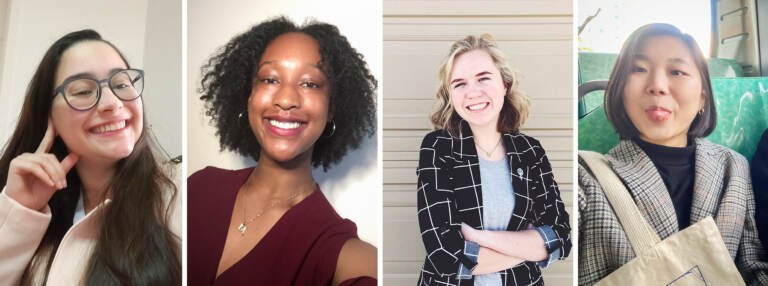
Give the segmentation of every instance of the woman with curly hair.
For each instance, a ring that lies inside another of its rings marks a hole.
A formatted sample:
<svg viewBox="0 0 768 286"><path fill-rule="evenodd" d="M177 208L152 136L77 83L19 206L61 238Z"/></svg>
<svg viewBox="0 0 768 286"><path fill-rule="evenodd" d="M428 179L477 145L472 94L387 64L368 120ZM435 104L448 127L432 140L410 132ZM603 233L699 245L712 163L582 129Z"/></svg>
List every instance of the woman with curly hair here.
<svg viewBox="0 0 768 286"><path fill-rule="evenodd" d="M143 94L144 72L131 67L118 49L92 29L70 33L57 40L46 52L29 84L17 126L0 159L0 182L4 188L0 196L0 285L181 285L180 207L176 198L177 185L169 179L171 170L161 164L152 152L156 144L151 139L143 111Z"/></svg>
<svg viewBox="0 0 768 286"><path fill-rule="evenodd" d="M376 248L357 238L355 224L337 214L321 192L311 173L312 166L330 167L375 130L375 110L374 91L377 83L369 71L363 58L332 25L314 22L298 27L285 18L276 18L259 24L234 38L203 67L202 96L207 105L207 113L216 127L222 149L233 150L258 161L257 166L234 171L208 167L188 177L189 192L188 215L189 234L188 255L190 285L376 285Z"/></svg>
<svg viewBox="0 0 768 286"><path fill-rule="evenodd" d="M453 44L439 71L440 84L437 91L438 108L431 116L433 126L437 129L424 137L419 153L417 205L420 229L427 255L419 279L418 285L543 285L540 267L546 267L555 260L567 257L571 248L569 218L543 148L537 140L519 132L520 125L528 118L529 98L517 89L517 81L504 56L491 36L486 34L479 37L469 36Z"/></svg>

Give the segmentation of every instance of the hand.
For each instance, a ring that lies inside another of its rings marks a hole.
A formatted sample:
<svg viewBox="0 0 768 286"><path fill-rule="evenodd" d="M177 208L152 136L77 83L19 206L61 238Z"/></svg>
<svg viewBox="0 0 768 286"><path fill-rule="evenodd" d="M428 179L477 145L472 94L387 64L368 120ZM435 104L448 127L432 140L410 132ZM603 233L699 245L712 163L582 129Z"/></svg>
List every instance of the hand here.
<svg viewBox="0 0 768 286"><path fill-rule="evenodd" d="M60 162L53 154L48 153L53 143L56 136L51 120L49 118L48 123L48 127L44 136L37 149L34 153L24 153L11 160L6 185L6 195L28 208L40 211L45 207L55 191L67 187L66 175L79 159L78 155L71 153Z"/></svg>
<svg viewBox="0 0 768 286"><path fill-rule="evenodd" d="M483 232L484 231L475 229L468 225L462 222L461 227L461 233L465 240L473 242L480 244L479 242Z"/></svg>

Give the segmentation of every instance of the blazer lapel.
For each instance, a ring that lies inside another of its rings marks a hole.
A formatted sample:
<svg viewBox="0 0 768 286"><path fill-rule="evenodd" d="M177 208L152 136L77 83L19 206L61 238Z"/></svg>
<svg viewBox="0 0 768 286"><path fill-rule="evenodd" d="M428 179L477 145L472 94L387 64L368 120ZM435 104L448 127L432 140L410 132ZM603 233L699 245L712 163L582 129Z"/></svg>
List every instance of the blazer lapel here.
<svg viewBox="0 0 768 286"><path fill-rule="evenodd" d="M613 169L626 185L640 211L649 223L656 231L662 240L678 231L678 224L675 210L667 189L655 166L648 156L631 140L622 140L617 146L610 150L606 156Z"/></svg>
<svg viewBox="0 0 768 286"><path fill-rule="evenodd" d="M529 175L531 162L525 162L521 155L527 150L520 150L520 148L529 148L529 144L525 146L517 146L520 144L515 144L515 134L502 134L504 146L506 150L506 154L509 164L513 189L515 196L515 203L512 216L506 229L515 231L525 229L528 222L525 217L527 211L532 208L532 199L529 193L533 183Z"/></svg>
<svg viewBox="0 0 768 286"><path fill-rule="evenodd" d="M458 134L451 134L452 140L452 154L454 167L450 170L453 174L454 182L461 181L468 183L474 182L474 186L462 184L461 183L454 187L454 193L456 193L455 187L473 187L472 190L462 190L460 195L456 196L456 200L468 200L465 204L476 200L477 204L477 211L468 211L459 215L465 217L464 222L475 228L483 229L483 214L484 210L483 206L482 185L480 174L479 162L472 132L468 124L462 120L461 125L462 131ZM472 196L467 196L468 192L473 192ZM464 176L459 180L457 176ZM477 226L472 222L478 222Z"/></svg>
<svg viewBox="0 0 768 286"><path fill-rule="evenodd" d="M691 212L691 225L706 217L716 213L716 209L721 198L725 174L725 169L723 165L716 163L719 161L711 159L715 154L709 146L710 143L707 140L696 138L696 148L694 168L695 168L695 177L693 197Z"/></svg>

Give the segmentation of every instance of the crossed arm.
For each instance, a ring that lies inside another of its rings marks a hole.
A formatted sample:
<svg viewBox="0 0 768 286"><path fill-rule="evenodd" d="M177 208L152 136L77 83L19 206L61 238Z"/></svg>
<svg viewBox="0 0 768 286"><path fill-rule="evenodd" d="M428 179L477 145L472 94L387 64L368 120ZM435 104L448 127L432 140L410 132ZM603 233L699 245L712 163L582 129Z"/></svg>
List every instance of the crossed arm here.
<svg viewBox="0 0 768 286"><path fill-rule="evenodd" d="M520 263L527 261L542 261L547 259L549 254L546 249L544 240L539 232L530 225L528 229L520 231L500 231L478 230L462 223L461 232L465 240L479 245L477 264L472 271L473 275L493 273L502 270L511 268Z"/></svg>
<svg viewBox="0 0 768 286"><path fill-rule="evenodd" d="M462 227L454 199L449 171L449 158L442 157L436 152L439 148L429 134L422 143L417 171L418 179L417 201L418 205L418 217L421 234L427 253L427 261L439 275L456 275L461 280L471 273L461 273L465 268L473 270L471 275L491 273L511 268L525 261L544 261L546 266L551 260L567 256L571 246L569 221L549 164L540 145L536 144L541 151L536 163L530 170L531 183L528 191L535 196L531 221L539 228L516 231L486 231L478 230L462 232ZM473 247L470 252L466 250Z"/></svg>

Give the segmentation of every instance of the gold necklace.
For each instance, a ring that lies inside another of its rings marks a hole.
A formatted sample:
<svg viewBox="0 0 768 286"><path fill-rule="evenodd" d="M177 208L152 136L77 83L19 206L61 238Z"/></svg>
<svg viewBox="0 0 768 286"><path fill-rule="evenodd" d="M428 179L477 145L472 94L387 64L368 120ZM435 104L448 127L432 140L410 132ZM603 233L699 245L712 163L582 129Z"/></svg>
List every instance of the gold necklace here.
<svg viewBox="0 0 768 286"><path fill-rule="evenodd" d="M494 147L490 152L485 150L479 143L480 142L475 141L477 147L484 152L485 152L487 157L491 157L491 154L499 147L502 140L501 136L499 140L497 143Z"/></svg>
<svg viewBox="0 0 768 286"><path fill-rule="evenodd" d="M236 228L241 234L241 236L244 236L247 230L247 225L253 222L261 216L268 210L275 206L279 202L288 202L295 198L303 192L297 191L287 198L282 200L278 200L272 199L273 202L265 208L264 208L253 217L249 219L247 217L247 203L243 204L243 220L241 224ZM247 194L248 193L244 193L245 199L246 202L248 201Z"/></svg>

